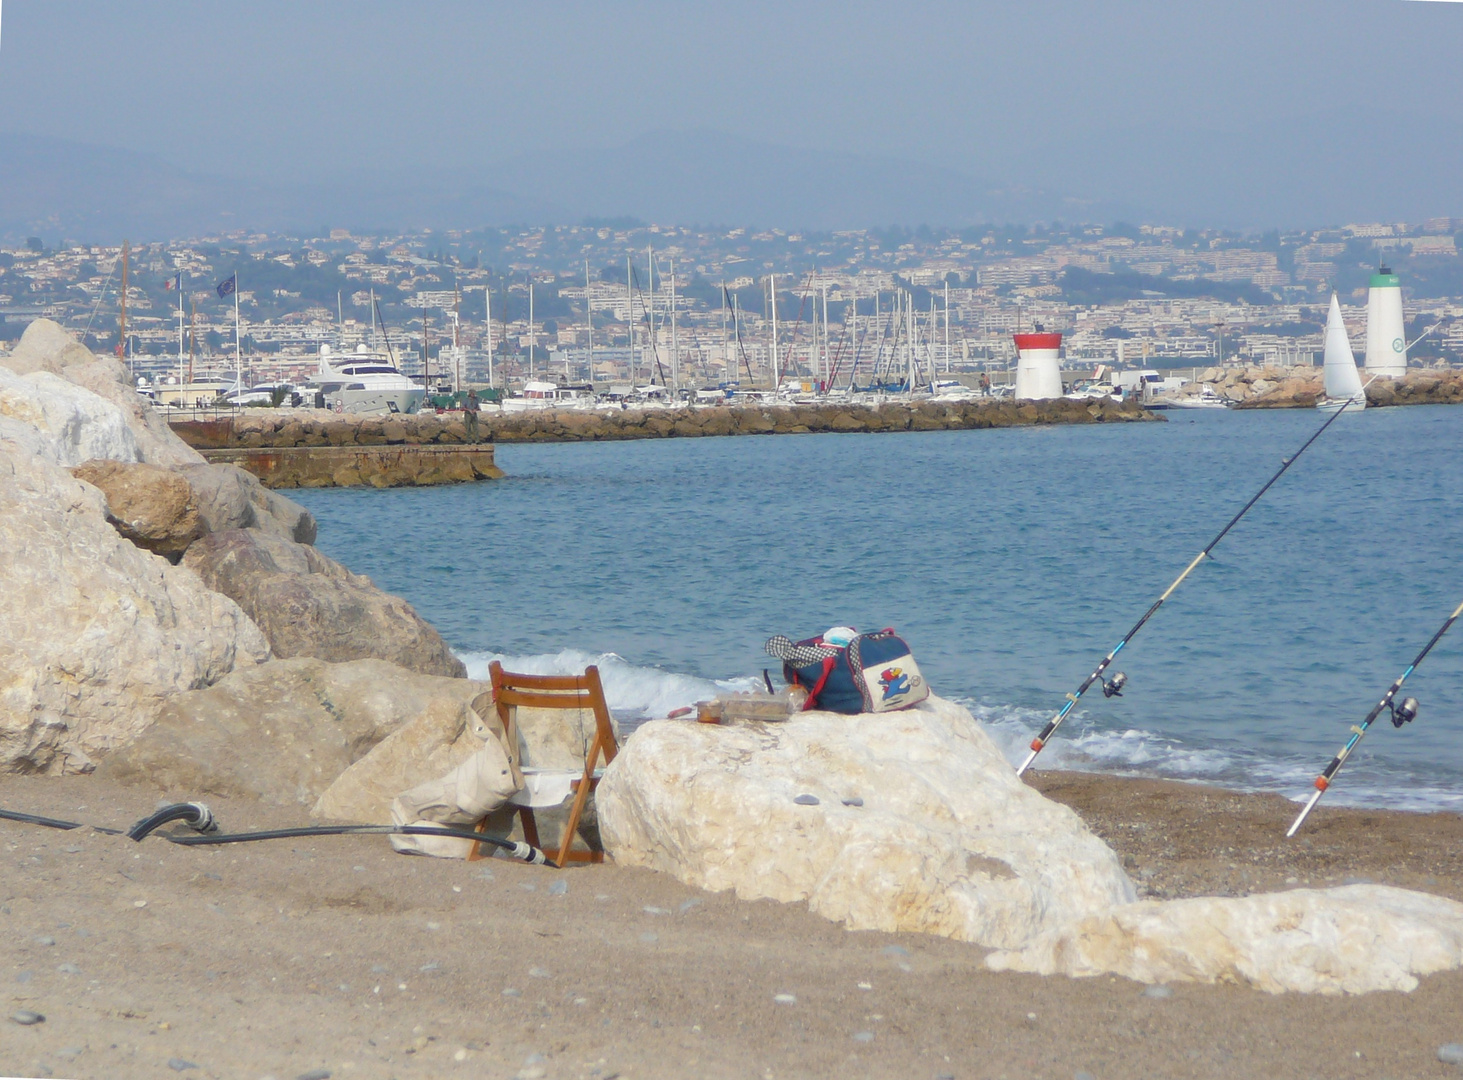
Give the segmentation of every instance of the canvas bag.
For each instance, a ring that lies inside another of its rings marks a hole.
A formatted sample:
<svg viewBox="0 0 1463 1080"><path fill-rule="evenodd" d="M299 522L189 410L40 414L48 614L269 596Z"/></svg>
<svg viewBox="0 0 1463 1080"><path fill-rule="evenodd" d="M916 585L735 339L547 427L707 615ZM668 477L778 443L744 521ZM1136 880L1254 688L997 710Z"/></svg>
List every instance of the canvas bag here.
<svg viewBox="0 0 1463 1080"><path fill-rule="evenodd" d="M846 646L830 644L821 637L795 643L781 634L767 641L765 651L784 661L784 676L789 683L805 687L810 692L804 710L815 709L849 714L887 712L911 706L928 698L929 690L906 642L890 628L881 631L854 635Z"/></svg>

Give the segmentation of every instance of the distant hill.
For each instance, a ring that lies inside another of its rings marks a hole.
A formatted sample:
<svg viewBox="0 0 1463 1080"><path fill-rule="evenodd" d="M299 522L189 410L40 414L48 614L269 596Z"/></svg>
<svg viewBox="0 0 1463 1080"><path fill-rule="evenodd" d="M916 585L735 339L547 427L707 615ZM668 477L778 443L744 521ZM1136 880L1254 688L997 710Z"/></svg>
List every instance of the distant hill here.
<svg viewBox="0 0 1463 1080"><path fill-rule="evenodd" d="M1087 305L1114 303L1132 299L1170 298L1177 299L1207 298L1234 303L1242 302L1254 305L1275 304L1276 298L1270 291L1246 282L1224 282L1203 278L1179 280L1134 272L1104 273L1068 266L1062 272L1058 281L1065 301L1070 304Z"/></svg>
<svg viewBox="0 0 1463 1080"><path fill-rule="evenodd" d="M471 228L493 225L573 223L587 218L629 215L666 224L726 224L828 229L898 225L960 226L987 222L1096 221L1143 218L1135 208L1091 202L1041 189L1004 187L950 170L912 164L888 157L821 153L703 132L652 134L615 147L581 148L512 157L485 174L459 169L407 174L345 165L329 182L266 184L193 172L152 155L29 135L0 133L0 237L11 241L29 235L95 241L163 239L243 228L314 233L324 226L358 229Z"/></svg>

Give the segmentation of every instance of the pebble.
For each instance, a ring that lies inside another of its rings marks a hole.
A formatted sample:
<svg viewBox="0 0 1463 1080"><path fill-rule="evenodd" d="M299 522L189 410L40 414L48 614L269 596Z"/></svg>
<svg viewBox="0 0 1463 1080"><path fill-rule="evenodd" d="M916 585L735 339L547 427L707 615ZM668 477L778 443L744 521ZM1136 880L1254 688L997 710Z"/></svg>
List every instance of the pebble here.
<svg viewBox="0 0 1463 1080"><path fill-rule="evenodd" d="M377 964L372 966L371 971L373 973L385 973L389 970L385 965Z"/></svg>
<svg viewBox="0 0 1463 1080"><path fill-rule="evenodd" d="M167 1064L170 1069L179 1072L199 1068L198 1064L177 1057L173 1057L168 1060Z"/></svg>
<svg viewBox="0 0 1463 1080"><path fill-rule="evenodd" d="M75 975L81 973L80 967L72 963L63 963L57 967L58 973Z"/></svg>
<svg viewBox="0 0 1463 1080"><path fill-rule="evenodd" d="M800 794L794 798L795 804L806 806L815 806L820 804L820 800L816 796L809 794Z"/></svg>
<svg viewBox="0 0 1463 1080"><path fill-rule="evenodd" d="M865 804L863 798L854 796L842 800L843 805L853 807L861 807Z"/></svg>
<svg viewBox="0 0 1463 1080"><path fill-rule="evenodd" d="M330 1070L321 1068L308 1071L299 1075L295 1080L329 1080L332 1074Z"/></svg>
<svg viewBox="0 0 1463 1080"><path fill-rule="evenodd" d="M535 1053L525 1059L522 1067L516 1075L516 1080L540 1080L548 1074L545 1064L546 1059L543 1054Z"/></svg>
<svg viewBox="0 0 1463 1080"><path fill-rule="evenodd" d="M36 945L48 947L55 945L55 938L45 935L40 935L33 939Z"/></svg>
<svg viewBox="0 0 1463 1080"><path fill-rule="evenodd" d="M869 1031L859 1031L852 1036L855 1042L867 1043L873 1041L874 1037L873 1033Z"/></svg>
<svg viewBox="0 0 1463 1080"><path fill-rule="evenodd" d="M1449 1043L1439 1047L1437 1051L1437 1057L1440 1062L1456 1065L1463 1065L1463 1043Z"/></svg>
<svg viewBox="0 0 1463 1080"><path fill-rule="evenodd" d="M441 963L433 961L421 966L418 970L425 973L439 970Z"/></svg>
<svg viewBox="0 0 1463 1080"><path fill-rule="evenodd" d="M1155 999L1167 999L1172 997L1173 993L1172 989L1164 985L1151 985L1144 988L1142 995L1148 998Z"/></svg>
<svg viewBox="0 0 1463 1080"><path fill-rule="evenodd" d="M13 1022L22 1026L31 1026L45 1022L45 1016L36 1012L28 1010L21 1010L12 1014L10 1018Z"/></svg>
<svg viewBox="0 0 1463 1080"><path fill-rule="evenodd" d="M531 967L528 973L530 977L539 978L550 978L550 972L540 967Z"/></svg>
<svg viewBox="0 0 1463 1080"><path fill-rule="evenodd" d="M780 1004L789 1005L796 1004L796 999L795 995L786 993L775 994L773 999L775 1003Z"/></svg>
<svg viewBox="0 0 1463 1080"><path fill-rule="evenodd" d="M666 915L670 914L669 909L652 906L646 906L641 909L644 913L652 915Z"/></svg>
<svg viewBox="0 0 1463 1080"><path fill-rule="evenodd" d="M568 882L561 879L553 882L547 887L547 892L552 895L565 895L568 890Z"/></svg>
<svg viewBox="0 0 1463 1080"><path fill-rule="evenodd" d="M146 907L147 903L147 900L136 900L133 905L136 908L140 909ZM195 1068L198 1066L190 1066ZM173 1059L176 1060L181 1060L179 1059Z"/></svg>
<svg viewBox="0 0 1463 1080"><path fill-rule="evenodd" d="M867 991L868 990L872 990L872 984L868 982L862 981L857 983L858 989Z"/></svg>
<svg viewBox="0 0 1463 1080"><path fill-rule="evenodd" d="M696 898L692 898L682 902L677 909L679 913L683 914L702 904L702 900Z"/></svg>
<svg viewBox="0 0 1463 1080"><path fill-rule="evenodd" d="M505 988L501 993L503 997L516 998L521 996L521 992L517 989L513 988Z"/></svg>
<svg viewBox="0 0 1463 1080"><path fill-rule="evenodd" d="M60 1049L57 1052L59 1056L68 1057L76 1057L81 1055L86 1048L82 1046L74 1046Z"/></svg>

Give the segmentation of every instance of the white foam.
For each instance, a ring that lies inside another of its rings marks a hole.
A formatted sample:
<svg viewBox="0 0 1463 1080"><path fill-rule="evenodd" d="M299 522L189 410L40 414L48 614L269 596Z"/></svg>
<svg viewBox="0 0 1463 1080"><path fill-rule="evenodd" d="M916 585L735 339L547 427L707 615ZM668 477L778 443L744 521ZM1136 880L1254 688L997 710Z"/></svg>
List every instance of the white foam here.
<svg viewBox="0 0 1463 1080"><path fill-rule="evenodd" d="M655 667L632 664L613 652L597 654L575 649L567 649L557 653L526 656L511 656L488 652L459 654L467 668L470 678L487 680L489 664L494 660L500 660L506 669L527 674L581 674L590 664L598 667L608 704L618 720L634 720L668 716L670 712L725 693L752 690L762 686L760 678L750 677L725 680L712 680L671 672Z"/></svg>

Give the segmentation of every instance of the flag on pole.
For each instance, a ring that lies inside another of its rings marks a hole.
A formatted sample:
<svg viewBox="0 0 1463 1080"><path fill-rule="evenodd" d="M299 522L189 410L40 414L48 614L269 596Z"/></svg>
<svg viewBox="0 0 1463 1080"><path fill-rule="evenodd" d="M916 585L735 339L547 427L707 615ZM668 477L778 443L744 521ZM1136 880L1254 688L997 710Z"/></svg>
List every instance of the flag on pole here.
<svg viewBox="0 0 1463 1080"><path fill-rule="evenodd" d="M223 299L235 292L237 272L228 278L218 283L216 289L219 298Z"/></svg>
<svg viewBox="0 0 1463 1080"><path fill-rule="evenodd" d="M181 289L181 272L179 272L166 281L164 285L165 291L177 291Z"/></svg>

